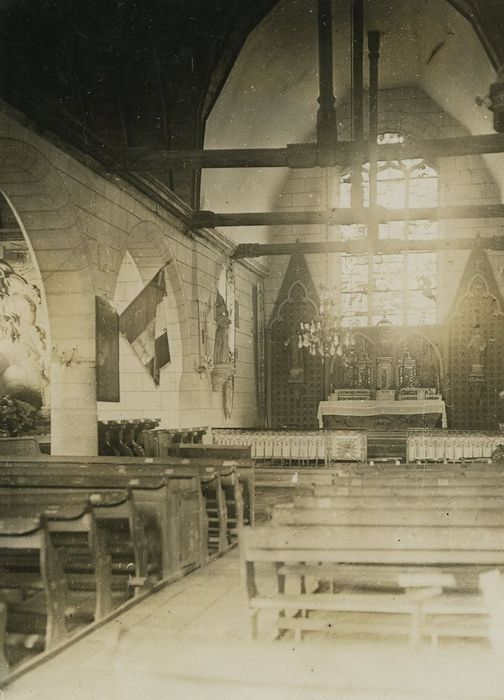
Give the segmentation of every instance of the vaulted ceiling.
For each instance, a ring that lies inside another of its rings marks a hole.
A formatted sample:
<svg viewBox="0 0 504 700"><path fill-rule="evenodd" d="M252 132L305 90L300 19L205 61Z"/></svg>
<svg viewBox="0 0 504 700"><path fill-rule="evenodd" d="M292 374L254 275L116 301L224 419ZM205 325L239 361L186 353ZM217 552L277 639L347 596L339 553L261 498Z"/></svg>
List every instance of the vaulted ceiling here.
<svg viewBox="0 0 504 700"><path fill-rule="evenodd" d="M308 22L295 33L290 19L301 16L310 0L84 0L0 0L0 97L83 152L89 153L108 165L118 160L121 147L140 145L177 149L203 146L208 116L215 115L209 125L207 143L214 146L220 141L217 132L226 105L232 104L237 116L250 104L250 96L235 75L249 79L242 57L253 57L255 69L263 67L253 79L262 97L288 90L295 99L300 85L316 85L315 24ZM459 90L484 95L488 85L482 83L504 59L504 4L501 0L450 0L466 27L477 40L473 43L485 58L482 75L464 55L460 36L453 38L450 23L435 15L435 6L449 0L397 0L391 3L397 10L387 12L383 2L366 2L370 22L378 5L389 35L396 35L400 61L384 60L382 75L388 81L420 80L424 88L447 101L458 80L466 83ZM165 181L190 203L197 188L197 179L190 173L165 173ZM221 128L222 141L244 143L244 133L254 134L256 140L269 135L249 124L246 120L227 132ZM335 41L346 32L344 14L350 0L335 0ZM300 119L294 130L302 137L309 129L315 110L316 91L308 88L310 118ZM440 67L418 74L431 50L444 41L439 51ZM269 129L270 137L285 144L296 115L292 114L283 129ZM294 50L304 61L285 63ZM336 60L347 61L342 41ZM304 95L300 109L308 114L308 101ZM346 89L345 77L336 87L341 93ZM453 67L453 76L446 73L446 65ZM300 35L309 37L308 43L300 41ZM262 63L255 55L262 52Z"/></svg>

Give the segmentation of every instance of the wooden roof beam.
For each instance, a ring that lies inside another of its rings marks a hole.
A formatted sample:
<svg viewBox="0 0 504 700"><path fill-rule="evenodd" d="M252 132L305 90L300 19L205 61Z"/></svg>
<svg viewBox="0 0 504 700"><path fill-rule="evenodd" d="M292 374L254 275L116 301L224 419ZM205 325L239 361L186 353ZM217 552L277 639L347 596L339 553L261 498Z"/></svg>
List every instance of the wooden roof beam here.
<svg viewBox="0 0 504 700"><path fill-rule="evenodd" d="M379 239L373 242L366 238L342 241L304 242L261 244L244 244L238 245L233 255L234 259L253 258L266 256L291 255L295 253L310 254L321 254L326 255L332 253L365 254L395 254L407 251L437 251L471 249L478 245L486 249L500 251L504 251L504 236L483 237L485 238L427 239L402 240L398 239Z"/></svg>
<svg viewBox="0 0 504 700"><path fill-rule="evenodd" d="M188 169L211 168L263 168L267 167L308 168L338 165L346 167L356 163L362 163L369 160L370 144L365 141L359 148L355 143L348 141L338 141L331 153L324 152L322 161L316 143L291 144L283 148L224 149L177 151L139 147L126 148L123 153L122 166L128 170L152 171L184 168ZM500 153L504 153L504 134L487 134L476 136L469 136L415 141L409 140L401 144L383 144L374 147L377 159L382 161L412 158L425 158L429 160L446 157Z"/></svg>
<svg viewBox="0 0 504 700"><path fill-rule="evenodd" d="M504 217L504 205L499 203L494 205L471 205L440 207L400 209L387 209L379 207L373 210L364 208L360 209L341 208L307 211L289 211L234 213L218 213L202 210L194 213L191 222L191 228L195 229L202 228L268 226L325 224L323 225L344 225L361 224L369 226L374 223L386 223L391 221L420 220L498 219Z"/></svg>

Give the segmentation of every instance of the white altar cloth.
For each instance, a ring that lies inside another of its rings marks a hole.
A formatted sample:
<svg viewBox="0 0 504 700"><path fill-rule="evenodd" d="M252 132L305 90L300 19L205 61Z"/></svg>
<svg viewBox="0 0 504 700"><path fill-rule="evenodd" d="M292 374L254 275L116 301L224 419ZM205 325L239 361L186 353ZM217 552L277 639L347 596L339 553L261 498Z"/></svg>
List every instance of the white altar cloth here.
<svg viewBox="0 0 504 700"><path fill-rule="evenodd" d="M440 414L442 418L442 427L447 428L446 406L442 399L433 399L429 400L400 400L387 401L363 400L320 401L317 416L320 428L323 428L323 417L327 415L340 416L368 416L391 415L411 415Z"/></svg>

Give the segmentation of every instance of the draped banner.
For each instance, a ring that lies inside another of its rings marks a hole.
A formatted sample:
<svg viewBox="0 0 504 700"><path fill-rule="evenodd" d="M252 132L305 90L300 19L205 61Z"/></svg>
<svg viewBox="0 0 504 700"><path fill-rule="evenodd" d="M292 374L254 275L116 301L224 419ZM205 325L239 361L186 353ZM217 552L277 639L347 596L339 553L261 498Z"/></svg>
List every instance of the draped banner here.
<svg viewBox="0 0 504 700"><path fill-rule="evenodd" d="M124 311L120 317L120 329L132 346L135 352L152 377L155 384L159 385L161 368L170 362L170 355L164 308L164 298L166 294L166 286L164 266Z"/></svg>

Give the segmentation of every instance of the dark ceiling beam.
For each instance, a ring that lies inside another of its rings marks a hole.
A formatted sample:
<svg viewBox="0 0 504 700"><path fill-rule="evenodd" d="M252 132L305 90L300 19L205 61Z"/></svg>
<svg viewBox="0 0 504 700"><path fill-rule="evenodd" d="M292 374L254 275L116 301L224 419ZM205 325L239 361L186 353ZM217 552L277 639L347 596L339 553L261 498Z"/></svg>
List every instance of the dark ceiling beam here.
<svg viewBox="0 0 504 700"><path fill-rule="evenodd" d="M374 242L364 239L341 241L303 242L260 244L255 243L238 245L232 257L236 259L252 258L268 256L291 255L296 253L309 254L321 254L326 255L332 253L363 254L396 254L408 251L438 251L472 249L479 246L487 250L504 251L504 236L493 236L480 239L470 238L410 240L386 239L380 239Z"/></svg>
<svg viewBox="0 0 504 700"><path fill-rule="evenodd" d="M311 168L321 165L317 152L317 143L291 144L283 148L224 149L170 151L145 147L137 147L124 149L124 167L129 170L137 170L162 171L173 168L197 169L202 168L256 168L273 167L296 168ZM478 155L504 152L504 134L493 134L416 141L407 141L402 144L384 144L376 147L376 154L379 160L397 160L411 158L422 158L433 160L438 158L471 155ZM330 155L325 154L325 165L349 166L354 163L362 163L369 160L370 144L366 142L357 150L352 142L339 141Z"/></svg>
<svg viewBox="0 0 504 700"><path fill-rule="evenodd" d="M360 152L364 138L364 77L363 73L364 47L364 7L363 0L352 0L352 39L351 43L352 57L351 92L351 110L352 140L355 146L356 153ZM362 168L360 162L354 162L352 172L351 203L352 207L362 207L363 203Z"/></svg>
<svg viewBox="0 0 504 700"><path fill-rule="evenodd" d="M379 63L380 33L377 31L368 31L369 83L369 141L372 146L369 156L370 167L369 170L369 207L372 209L376 207L378 203L378 160L376 154L378 133L379 103ZM375 225L373 228L369 229L368 234L371 238L377 238L379 234ZM362 168L358 173L362 179Z"/></svg>
<svg viewBox="0 0 504 700"><path fill-rule="evenodd" d="M315 224L334 225L345 225L360 224L368 226L378 223L385 223L393 221L420 220L448 220L495 219L504 218L504 205L500 204L493 205L472 205L401 209L386 209L378 206L374 211L367 209L338 208L315 211L287 211L265 212L231 213L216 213L204 210L194 213L191 222L191 229L204 228L296 225L311 225Z"/></svg>
<svg viewBox="0 0 504 700"><path fill-rule="evenodd" d="M318 0L317 6L318 10L318 44L319 90L316 133L317 131L317 162L321 165L330 165L326 160L334 150L337 144L337 125L335 103L333 69L333 43L332 0Z"/></svg>

